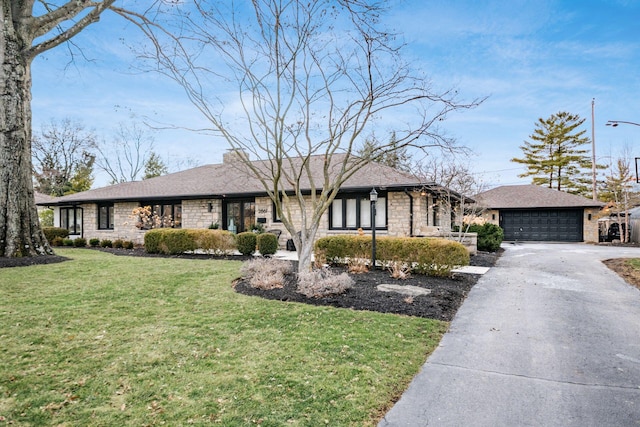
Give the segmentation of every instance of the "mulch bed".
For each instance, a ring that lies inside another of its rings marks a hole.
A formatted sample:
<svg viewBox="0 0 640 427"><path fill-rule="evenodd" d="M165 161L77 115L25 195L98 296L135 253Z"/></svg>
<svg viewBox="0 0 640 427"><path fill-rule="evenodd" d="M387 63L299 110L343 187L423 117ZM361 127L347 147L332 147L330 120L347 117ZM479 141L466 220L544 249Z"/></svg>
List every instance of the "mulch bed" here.
<svg viewBox="0 0 640 427"><path fill-rule="evenodd" d="M344 294L322 298L308 298L296 291L295 275L291 275L283 288L265 291L253 288L240 278L233 285L236 292L246 295L281 301L306 303L306 304L382 312L437 319L450 322L470 290L481 276L474 274L455 274L449 278L434 277L415 274L404 280L393 279L387 270L377 270L359 274L350 274L356 284ZM121 256L162 257L205 260L220 259L245 260L250 257L232 256L223 257L197 254L186 254L169 256L156 254L147 254L141 247L133 250L102 248L95 249ZM0 258L0 268L46 264L66 261L68 258L56 255L25 258ZM376 287L381 284L410 285L432 290L430 294L412 297L393 292L379 291ZM494 266L502 251L495 253L480 252L471 258L471 265L490 267ZM344 267L331 267L338 273L346 271Z"/></svg>
<svg viewBox="0 0 640 427"><path fill-rule="evenodd" d="M360 274L349 274L355 281L354 286L341 295L318 298L308 298L296 291L295 275L288 277L284 287L271 290L262 290L251 287L245 280L237 280L233 286L237 292L247 295L282 301L297 302L316 305L391 313L451 321L470 290L481 276L474 274L456 274L450 278L435 277L413 274L409 278L401 280L393 279L388 271L376 270ZM409 285L432 290L430 294L410 298L399 293L379 291L376 287L381 284ZM471 265L492 267L503 252L493 253L480 252L471 258ZM346 270L341 267L332 267L337 274Z"/></svg>

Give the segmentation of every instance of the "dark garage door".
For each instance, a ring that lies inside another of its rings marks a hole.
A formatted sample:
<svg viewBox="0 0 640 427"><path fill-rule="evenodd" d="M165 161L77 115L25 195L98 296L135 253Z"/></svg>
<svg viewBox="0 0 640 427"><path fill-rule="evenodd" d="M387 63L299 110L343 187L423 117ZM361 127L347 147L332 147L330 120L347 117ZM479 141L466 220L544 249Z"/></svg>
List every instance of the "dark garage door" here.
<svg viewBox="0 0 640 427"><path fill-rule="evenodd" d="M579 242L583 241L583 213L582 209L538 209L534 210L504 210L500 211L500 225L504 231L504 240L513 241L564 241Z"/></svg>

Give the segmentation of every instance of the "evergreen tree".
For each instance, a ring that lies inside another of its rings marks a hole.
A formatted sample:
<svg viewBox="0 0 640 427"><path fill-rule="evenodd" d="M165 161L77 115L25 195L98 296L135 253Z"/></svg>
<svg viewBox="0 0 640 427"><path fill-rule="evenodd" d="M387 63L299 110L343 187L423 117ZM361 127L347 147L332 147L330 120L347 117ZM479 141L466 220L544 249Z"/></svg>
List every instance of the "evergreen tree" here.
<svg viewBox="0 0 640 427"><path fill-rule="evenodd" d="M374 161L394 168L402 171L409 172L412 170L411 158L407 152L407 146L399 147L398 144L395 131L390 136L389 144L382 144L373 137L366 140L363 146L358 150L357 155L363 158L370 158ZM390 151L387 151L390 147L394 148Z"/></svg>
<svg viewBox="0 0 640 427"><path fill-rule="evenodd" d="M530 137L531 141L527 141L520 147L525 155L521 158L514 158L510 160L527 166L527 171L518 177L524 177L533 176L532 183L538 185L545 186L574 194L589 195L592 178L590 174L592 165L588 149L582 148L591 142L585 135L586 131L578 129L586 120L564 111L551 115L547 120L540 118L536 123L536 128Z"/></svg>
<svg viewBox="0 0 640 427"><path fill-rule="evenodd" d="M144 172L143 179L147 179L160 176L168 173L168 168L158 154L152 151L149 156L144 166Z"/></svg>

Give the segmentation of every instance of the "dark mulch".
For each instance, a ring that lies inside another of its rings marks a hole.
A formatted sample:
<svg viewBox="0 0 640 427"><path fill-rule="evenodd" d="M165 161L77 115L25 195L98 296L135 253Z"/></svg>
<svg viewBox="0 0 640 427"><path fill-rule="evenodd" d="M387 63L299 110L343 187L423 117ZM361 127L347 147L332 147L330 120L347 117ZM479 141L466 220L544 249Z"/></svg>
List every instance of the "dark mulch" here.
<svg viewBox="0 0 640 427"><path fill-rule="evenodd" d="M19 267L46 264L50 264L64 262L70 259L62 256L54 255L42 255L44 256L10 258L4 257L0 257L0 268Z"/></svg>
<svg viewBox="0 0 640 427"><path fill-rule="evenodd" d="M237 292L247 295L256 296L274 300L298 302L315 305L327 305L335 307L391 313L451 321L470 290L481 276L473 274L456 274L450 278L433 277L415 274L404 280L393 279L388 271L376 270L361 274L350 274L356 284L344 294L321 298L308 298L296 291L296 285L294 276L289 277L283 288L268 290L262 290L251 287L246 281L238 280L234 285ZM430 289L431 294L409 298L405 295L397 293L379 291L376 287L380 284L410 285ZM471 265L492 267L500 256L500 253L479 253L471 258ZM333 267L336 273L343 272L345 268Z"/></svg>
<svg viewBox="0 0 640 427"><path fill-rule="evenodd" d="M335 307L391 313L451 321L470 290L481 276L473 274L456 274L450 278L433 277L415 274L404 280L393 279L388 271L376 270L361 274L350 274L356 284L344 294L322 298L307 298L296 291L295 277L291 275L283 288L266 291L253 288L241 279L236 281L234 285L235 290L240 293L274 300L298 302L315 305L326 305ZM223 257L197 254L184 254L171 256L146 253L141 247L132 250L103 248L94 248L120 256L162 257L205 260L220 259L245 260L250 257L232 256ZM0 268L54 263L68 260L68 258L56 255L27 258L0 258ZM431 294L409 298L405 295L391 292L383 292L375 288L380 284L410 285L430 289ZM478 266L493 267L502 251L495 253L480 252L471 258L471 265ZM346 270L341 267L332 267L338 273Z"/></svg>

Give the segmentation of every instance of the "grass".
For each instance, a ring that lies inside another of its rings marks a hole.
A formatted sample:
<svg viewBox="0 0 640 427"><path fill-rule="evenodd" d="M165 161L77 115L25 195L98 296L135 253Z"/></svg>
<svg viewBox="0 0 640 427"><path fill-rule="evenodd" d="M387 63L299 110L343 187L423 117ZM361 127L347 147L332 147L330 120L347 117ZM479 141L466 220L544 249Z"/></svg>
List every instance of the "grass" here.
<svg viewBox="0 0 640 427"><path fill-rule="evenodd" d="M636 270L640 270L640 259L638 258L631 258L627 260L627 264L632 267Z"/></svg>
<svg viewBox="0 0 640 427"><path fill-rule="evenodd" d="M120 257L90 249L58 249L57 253L73 260L58 264L0 269L0 425L132 425L317 426L374 426L404 390L444 332L448 324L426 319L265 300L236 294L230 286L240 268L239 262Z"/></svg>

